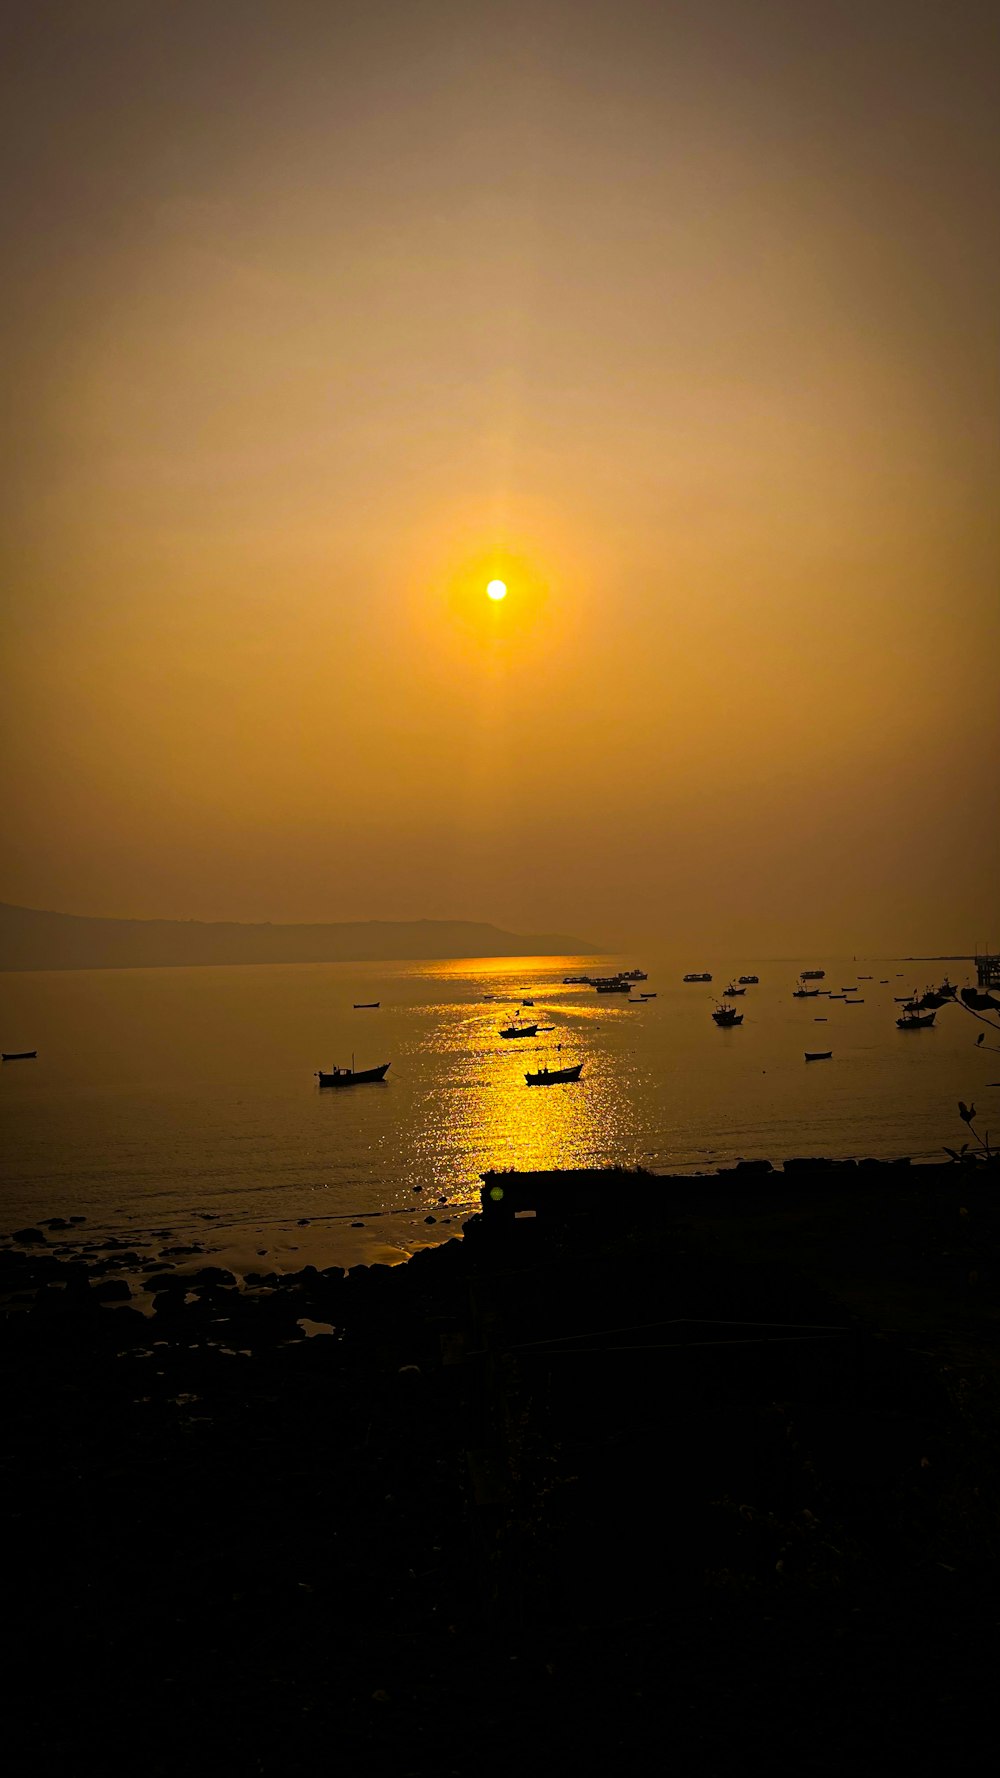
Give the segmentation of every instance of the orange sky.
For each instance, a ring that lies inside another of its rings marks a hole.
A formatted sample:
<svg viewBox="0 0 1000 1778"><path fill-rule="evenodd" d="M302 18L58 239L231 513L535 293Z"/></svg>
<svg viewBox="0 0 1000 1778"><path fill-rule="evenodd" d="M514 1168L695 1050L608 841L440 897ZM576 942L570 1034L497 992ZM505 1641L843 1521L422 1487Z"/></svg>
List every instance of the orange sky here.
<svg viewBox="0 0 1000 1778"><path fill-rule="evenodd" d="M95 0L85 8L41 3L21 10L6 57L8 273L0 297L11 407L4 471L3 899L82 913L271 920L440 917L754 951L962 948L997 932L1000 384L996 13L990 5L610 4L465 4ZM484 597L494 572L511 587L498 607Z"/></svg>

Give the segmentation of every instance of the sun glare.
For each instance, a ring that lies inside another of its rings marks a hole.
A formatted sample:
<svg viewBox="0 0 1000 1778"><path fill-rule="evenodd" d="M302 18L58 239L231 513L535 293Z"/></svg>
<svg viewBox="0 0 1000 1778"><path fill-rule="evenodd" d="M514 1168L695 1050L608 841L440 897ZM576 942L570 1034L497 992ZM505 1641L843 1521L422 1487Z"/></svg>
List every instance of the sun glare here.
<svg viewBox="0 0 1000 1778"><path fill-rule="evenodd" d="M487 593L491 600L498 601L504 599L507 593L507 585L501 580L495 579L490 581L487 587Z"/></svg>

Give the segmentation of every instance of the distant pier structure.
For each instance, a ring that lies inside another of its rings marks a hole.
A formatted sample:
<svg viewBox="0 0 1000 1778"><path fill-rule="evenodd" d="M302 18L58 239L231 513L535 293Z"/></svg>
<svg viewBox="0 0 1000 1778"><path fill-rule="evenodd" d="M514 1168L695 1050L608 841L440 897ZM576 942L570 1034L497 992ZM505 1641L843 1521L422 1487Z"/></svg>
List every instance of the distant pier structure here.
<svg viewBox="0 0 1000 1778"><path fill-rule="evenodd" d="M1000 989L1000 953L986 953L976 955L975 960L978 982L980 987L990 989Z"/></svg>

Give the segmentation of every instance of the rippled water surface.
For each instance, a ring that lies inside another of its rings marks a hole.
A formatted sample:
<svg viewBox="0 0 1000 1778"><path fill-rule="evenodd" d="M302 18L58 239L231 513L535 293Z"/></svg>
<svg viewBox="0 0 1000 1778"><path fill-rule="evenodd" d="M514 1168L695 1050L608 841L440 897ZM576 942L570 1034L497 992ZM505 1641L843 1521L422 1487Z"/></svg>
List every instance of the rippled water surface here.
<svg viewBox="0 0 1000 1778"><path fill-rule="evenodd" d="M607 961L577 958L15 974L0 977L0 1040L4 1049L38 1048L37 1062L5 1064L0 1072L4 1227L76 1211L104 1229L147 1227L211 1213L233 1225L436 1207L439 1221L471 1205L485 1167L571 1167L613 1162L691 1169L747 1158L817 1153L927 1156L964 1136L956 1101L973 1099L1000 1131L999 1057L974 1046L981 1027L958 1007L942 1008L933 1031L900 1033L894 997L940 977L944 965L826 961L826 987L857 986L865 1004L791 998L799 970L817 959L657 962L646 957L649 980L636 986L657 996L641 1006L563 983L563 976L607 967ZM352 1061L360 1067L391 1061L384 1085L320 1090L313 1071ZM739 972L761 975L741 1000L743 1027L721 1031L710 1018L716 992ZM577 1084L529 1090L523 1072L542 1063L585 1063ZM498 1032L525 997L535 1001L523 1014L555 1029L531 1039L504 1042ZM684 968L712 968L713 986L682 984ZM805 1064L804 1051L829 1048L832 1061ZM354 1010L354 1001L380 1000L378 1011ZM951 976L964 983L970 966L958 963Z"/></svg>

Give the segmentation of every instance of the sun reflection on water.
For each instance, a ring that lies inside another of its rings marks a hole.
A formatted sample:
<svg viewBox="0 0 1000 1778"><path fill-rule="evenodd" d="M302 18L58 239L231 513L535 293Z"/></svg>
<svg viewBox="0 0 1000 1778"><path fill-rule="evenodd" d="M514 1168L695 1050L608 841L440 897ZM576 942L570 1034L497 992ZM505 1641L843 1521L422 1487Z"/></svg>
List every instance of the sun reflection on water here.
<svg viewBox="0 0 1000 1778"><path fill-rule="evenodd" d="M434 1020L418 1046L433 1064L418 1112L413 1139L413 1178L431 1182L453 1203L466 1203L477 1194L479 1174L492 1167L540 1170L638 1161L645 1143L633 1093L627 1090L634 1064L606 1039L615 1025L629 1014L587 1002L557 981L531 987L532 974L521 959L509 968L484 970L484 996L479 1003L443 1001L433 1008ZM584 1063L580 1081L528 1088L524 1074L547 1065L552 1069ZM499 1033L516 1018L539 1026L536 1036L506 1041ZM447 995L447 964L434 969ZM461 972L467 981L471 972L466 961Z"/></svg>

